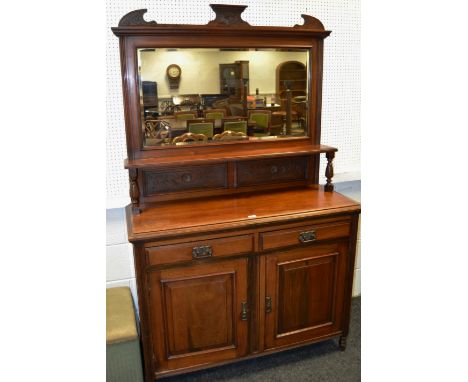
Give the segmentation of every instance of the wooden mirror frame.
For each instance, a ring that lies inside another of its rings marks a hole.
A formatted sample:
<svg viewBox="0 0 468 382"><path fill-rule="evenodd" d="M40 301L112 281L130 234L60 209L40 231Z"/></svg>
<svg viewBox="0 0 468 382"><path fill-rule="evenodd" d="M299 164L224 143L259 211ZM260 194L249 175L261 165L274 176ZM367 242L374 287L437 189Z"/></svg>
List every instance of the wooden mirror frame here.
<svg viewBox="0 0 468 382"><path fill-rule="evenodd" d="M236 145L256 144L258 148L267 147L273 143L287 146L302 145L307 141L316 145L320 144L322 75L323 49L323 41L331 32L325 30L322 23L312 16L302 15L305 24L292 27L251 26L240 17L246 6L229 5L210 5L217 14L216 19L211 21L206 25L193 25L159 24L154 21L148 22L143 19L146 9L142 9L130 12L121 19L117 27L112 28L113 33L119 37L124 100L127 147L129 161L140 159L174 155L175 150L179 156L184 147L144 147L138 79L138 65L137 48L189 48L193 47L222 48L244 47L249 48L301 48L309 50L308 80L309 100L309 122L308 137L292 137L273 142L253 141L240 143ZM211 144L207 147L203 146L198 147L199 151L222 150L219 145ZM230 145L225 149L231 151L235 148Z"/></svg>

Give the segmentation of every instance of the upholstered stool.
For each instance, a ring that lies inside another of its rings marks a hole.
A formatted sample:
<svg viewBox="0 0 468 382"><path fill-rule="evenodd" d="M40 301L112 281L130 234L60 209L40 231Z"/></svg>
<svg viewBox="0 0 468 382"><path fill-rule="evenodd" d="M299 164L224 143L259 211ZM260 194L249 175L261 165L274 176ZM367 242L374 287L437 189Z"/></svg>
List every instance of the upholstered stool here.
<svg viewBox="0 0 468 382"><path fill-rule="evenodd" d="M106 326L106 360L107 382L142 382L143 378L139 339L137 331L136 323L131 293L129 287L120 287L118 288L110 288L106 290L107 299L106 304L106 315L107 319Z"/></svg>

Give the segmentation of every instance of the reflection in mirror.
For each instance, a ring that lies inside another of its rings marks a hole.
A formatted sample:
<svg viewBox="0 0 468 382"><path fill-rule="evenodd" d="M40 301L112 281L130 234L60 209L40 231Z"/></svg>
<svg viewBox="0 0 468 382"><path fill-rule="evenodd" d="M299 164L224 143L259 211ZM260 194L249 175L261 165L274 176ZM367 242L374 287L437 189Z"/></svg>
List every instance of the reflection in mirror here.
<svg viewBox="0 0 468 382"><path fill-rule="evenodd" d="M174 48L154 49L138 49L139 84L142 126L145 146L175 146L191 144L201 144L220 143L231 141L248 141L308 136L308 73L309 51L305 49L256 49Z"/></svg>

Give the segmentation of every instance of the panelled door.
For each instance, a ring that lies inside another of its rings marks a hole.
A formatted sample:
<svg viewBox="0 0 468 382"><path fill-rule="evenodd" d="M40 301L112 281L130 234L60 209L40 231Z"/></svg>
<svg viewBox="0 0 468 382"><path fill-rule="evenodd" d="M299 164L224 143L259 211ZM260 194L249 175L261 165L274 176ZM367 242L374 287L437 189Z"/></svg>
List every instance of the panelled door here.
<svg viewBox="0 0 468 382"><path fill-rule="evenodd" d="M248 350L247 261L246 257L238 259L198 264L191 266L171 268L151 272L149 276L150 288L151 321L153 340L155 368L157 372L176 369L231 359L246 355Z"/></svg>
<svg viewBox="0 0 468 382"><path fill-rule="evenodd" d="M264 344L265 349L286 346L307 341L324 336L335 333L341 330L347 261L347 242L308 246L265 255L262 261L265 274L265 283L264 300L261 307L264 311Z"/></svg>

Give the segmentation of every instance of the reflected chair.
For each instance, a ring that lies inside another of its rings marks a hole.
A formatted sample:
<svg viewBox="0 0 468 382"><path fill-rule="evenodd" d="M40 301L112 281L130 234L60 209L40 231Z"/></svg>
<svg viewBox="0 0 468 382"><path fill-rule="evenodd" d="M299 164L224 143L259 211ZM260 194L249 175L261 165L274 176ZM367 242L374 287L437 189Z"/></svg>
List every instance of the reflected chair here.
<svg viewBox="0 0 468 382"><path fill-rule="evenodd" d="M160 114L167 116L169 115L173 115L175 113L173 112L181 111L180 107L174 104L172 100L173 99L169 100L165 100L160 102L159 106Z"/></svg>
<svg viewBox="0 0 468 382"><path fill-rule="evenodd" d="M259 137L266 136L270 136L271 118L271 111L267 110L248 110L248 119L256 123L256 130L253 135Z"/></svg>
<svg viewBox="0 0 468 382"><path fill-rule="evenodd" d="M187 120L187 127L189 132L191 133L198 134L202 134L209 138L213 137L214 125L214 120L212 119L191 119Z"/></svg>
<svg viewBox="0 0 468 382"><path fill-rule="evenodd" d="M180 143L201 142L206 142L208 141L208 137L203 134L196 134L189 132L181 135L173 139L172 143L175 144Z"/></svg>
<svg viewBox="0 0 468 382"><path fill-rule="evenodd" d="M179 112L174 112L175 119L178 120L186 120L195 119L197 116L195 112L191 111L181 111Z"/></svg>
<svg viewBox="0 0 468 382"><path fill-rule="evenodd" d="M158 126L159 121L154 119L148 119L144 121L145 131L145 138L156 138L157 124Z"/></svg>
<svg viewBox="0 0 468 382"><path fill-rule="evenodd" d="M233 103L228 105L231 117L232 116L244 116L244 109L242 104L240 103Z"/></svg>
<svg viewBox="0 0 468 382"><path fill-rule="evenodd" d="M214 135L213 137L213 141L218 141L239 140L243 140L248 139L247 135L245 133L238 131L231 131L227 130L223 132L224 133Z"/></svg>
<svg viewBox="0 0 468 382"><path fill-rule="evenodd" d="M296 129L293 129L293 133L296 132L304 134L307 127L306 125L307 107L307 96L295 96L292 101L292 105L294 110L297 114L295 117L293 113L293 120L296 119L298 125Z"/></svg>
<svg viewBox="0 0 468 382"><path fill-rule="evenodd" d="M247 135L247 121L239 118L238 120L228 120L224 119L223 122L223 130L226 131L230 131L241 132L246 135Z"/></svg>
<svg viewBox="0 0 468 382"><path fill-rule="evenodd" d="M208 119L214 119L219 120L223 119L226 115L226 110L224 109L209 109L204 111L204 117Z"/></svg>

